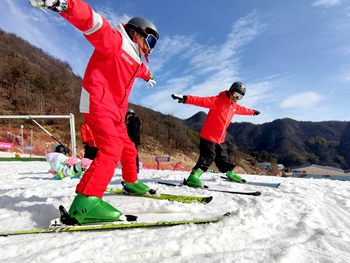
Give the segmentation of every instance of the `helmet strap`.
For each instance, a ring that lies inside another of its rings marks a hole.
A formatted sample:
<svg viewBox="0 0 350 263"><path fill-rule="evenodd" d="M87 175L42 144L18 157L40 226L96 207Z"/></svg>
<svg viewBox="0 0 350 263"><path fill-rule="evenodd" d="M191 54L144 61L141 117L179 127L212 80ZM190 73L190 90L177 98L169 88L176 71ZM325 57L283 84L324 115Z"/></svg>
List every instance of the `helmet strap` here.
<svg viewBox="0 0 350 263"><path fill-rule="evenodd" d="M149 63L148 53L146 48L144 47L147 46L146 41L146 40L143 36L143 40L142 44L143 42L142 48L140 45L140 47L142 50L144 54L144 56L146 60L147 63Z"/></svg>
<svg viewBox="0 0 350 263"><path fill-rule="evenodd" d="M145 49L146 43L146 39L140 35L143 39L143 44L141 47L138 40L136 36L135 35L134 33L132 36L134 42L137 44L144 54L144 56L146 60L147 63L149 63L148 53L146 47Z"/></svg>
<svg viewBox="0 0 350 263"><path fill-rule="evenodd" d="M143 54L146 54L144 56L146 60L147 63L149 63L148 54L147 52Z"/></svg>

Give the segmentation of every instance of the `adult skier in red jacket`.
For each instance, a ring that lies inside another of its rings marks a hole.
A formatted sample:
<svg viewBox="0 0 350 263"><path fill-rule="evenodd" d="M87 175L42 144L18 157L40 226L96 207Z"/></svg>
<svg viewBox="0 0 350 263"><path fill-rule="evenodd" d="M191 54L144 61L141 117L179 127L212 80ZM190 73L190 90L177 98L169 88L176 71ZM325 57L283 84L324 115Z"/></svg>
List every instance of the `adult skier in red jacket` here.
<svg viewBox="0 0 350 263"><path fill-rule="evenodd" d="M226 173L226 175L230 181L239 182L244 182L244 180L233 171L235 164L228 158L227 147L225 141L227 128L230 124L232 119L235 114L242 115L251 115L255 116L261 113L259 111L250 109L237 104L237 100L242 99L246 92L246 88L244 84L240 82L234 82L229 89L221 92L216 96L208 97L200 97L189 95L172 94L172 99L177 99L179 103L190 104L206 108L209 108L209 111L200 134L200 155L198 160L192 171L186 181L187 185L193 187L201 187L202 183L199 178L203 173L207 171L210 165L214 162L221 173Z"/></svg>
<svg viewBox="0 0 350 263"><path fill-rule="evenodd" d="M112 206L102 200L103 194L114 174L115 169L120 159L122 166L122 174L126 190L138 194L143 194L149 191L149 187L138 180L136 165L137 150L128 135L124 121L128 105L128 98L136 78L142 78L152 87L155 83L146 65L142 61L140 57L144 56L147 62L159 37L157 29L153 23L145 18L138 17L132 18L126 25L120 24L113 28L106 19L96 12L86 3L81 0L30 0L31 5L41 8L46 7L57 12L80 31L95 48L87 66L83 80L80 102L80 110L93 133L96 144L99 150L96 157L76 188L77 195L73 201L69 210L69 215L80 223L111 221L118 221L122 213Z"/></svg>

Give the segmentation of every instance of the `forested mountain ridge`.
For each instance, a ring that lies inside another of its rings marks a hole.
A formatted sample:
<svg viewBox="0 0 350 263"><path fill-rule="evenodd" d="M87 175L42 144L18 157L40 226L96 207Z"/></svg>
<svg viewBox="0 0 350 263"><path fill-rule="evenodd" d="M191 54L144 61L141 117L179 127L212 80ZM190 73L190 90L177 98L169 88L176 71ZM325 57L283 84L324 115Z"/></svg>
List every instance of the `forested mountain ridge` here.
<svg viewBox="0 0 350 263"><path fill-rule="evenodd" d="M69 64L54 58L46 53L13 34L6 33L0 29L0 108L1 114L10 114L14 112L19 115L22 114L56 114L69 113L78 114L78 109L79 98L81 89L81 78L73 74Z"/></svg>

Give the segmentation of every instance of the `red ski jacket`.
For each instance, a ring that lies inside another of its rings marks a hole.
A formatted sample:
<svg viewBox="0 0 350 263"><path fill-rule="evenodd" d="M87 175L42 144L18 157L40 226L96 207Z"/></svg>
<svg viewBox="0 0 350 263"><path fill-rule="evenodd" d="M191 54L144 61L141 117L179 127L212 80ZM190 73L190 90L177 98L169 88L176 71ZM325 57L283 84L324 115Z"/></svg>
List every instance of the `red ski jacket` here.
<svg viewBox="0 0 350 263"><path fill-rule="evenodd" d="M227 129L230 124L232 119L235 114L242 115L253 115L254 110L241 106L236 103L230 104L230 98L226 95L228 91L221 91L217 96L207 97L199 97L190 95L186 95L187 97L185 104L190 104L201 107L210 109L206 118L203 126L200 135L203 139L220 144L225 142L226 134Z"/></svg>
<svg viewBox="0 0 350 263"><path fill-rule="evenodd" d="M68 0L68 7L66 11L59 14L68 21L84 34L85 38L93 45L95 49L87 66L83 80L81 97L80 102L80 112L93 114L97 116L106 115L110 117L123 124L128 106L128 98L132 88L135 78L141 78L147 81L150 77L150 73L147 66L142 62L139 50L138 45L131 40L124 29L123 23L113 29L105 18L98 14L86 3L80 0Z"/></svg>

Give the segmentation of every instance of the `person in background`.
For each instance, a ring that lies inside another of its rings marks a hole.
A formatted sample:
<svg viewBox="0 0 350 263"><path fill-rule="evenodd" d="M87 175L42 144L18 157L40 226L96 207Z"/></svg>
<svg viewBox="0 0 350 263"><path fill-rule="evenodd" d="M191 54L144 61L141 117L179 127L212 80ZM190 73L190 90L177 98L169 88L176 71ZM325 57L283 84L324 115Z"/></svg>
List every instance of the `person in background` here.
<svg viewBox="0 0 350 263"><path fill-rule="evenodd" d="M99 151L89 168L83 175L76 188L76 195L69 209L71 220L81 224L88 223L118 221L122 215L120 211L110 204L101 199L114 174L115 168L120 160L122 167L122 178L125 182L125 190L137 194L145 194L150 190L147 185L139 181L136 168L136 160L137 150L127 134L125 122L125 117L128 105L128 99L136 78L144 79L151 87L156 83L147 66L142 60L142 55L148 63L150 56L159 38L158 30L152 22L142 17L135 17L129 20L126 24L122 23L114 27L101 15L97 13L85 2L81 0L29 0L34 7L47 8L56 12L79 30L94 48L83 77L82 90L80 100L80 110L93 133L95 141ZM58 23L53 19L52 23Z"/></svg>
<svg viewBox="0 0 350 263"><path fill-rule="evenodd" d="M96 146L94 138L91 130L85 120L82 125L80 130L81 134L81 136L84 148L84 158L88 158L89 159L94 160L97 154L98 150L98 149Z"/></svg>
<svg viewBox="0 0 350 263"><path fill-rule="evenodd" d="M140 144L140 133L141 123L140 119L136 116L134 110L130 108L129 108L126 115L127 125L127 131L129 136L131 140L135 145L136 149L138 149L138 147ZM139 173L139 157L137 153L136 160L137 173Z"/></svg>
<svg viewBox="0 0 350 263"><path fill-rule="evenodd" d="M227 129L231 123L232 119L235 114L242 115L251 115L255 116L261 113L258 111L241 106L236 102L241 99L242 99L246 92L246 86L241 82L234 82L229 89L221 92L217 96L201 97L189 95L172 94L172 98L178 100L179 103L189 104L210 109L204 123L200 135L200 155L197 162L189 176L185 182L189 187L202 187L202 183L200 177L203 173L207 171L210 165L214 162L221 173L226 173L228 180L235 182L246 182L233 171L235 164L228 158L227 147L225 141Z"/></svg>
<svg viewBox="0 0 350 263"><path fill-rule="evenodd" d="M49 172L53 175L55 179L60 180L68 178L80 178L83 173L88 169L92 161L86 158L79 159L73 156L69 157L66 155L70 152L67 147L63 145L59 145L55 148L55 152L52 152L45 155L46 161L50 164L50 168Z"/></svg>

